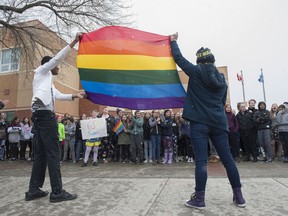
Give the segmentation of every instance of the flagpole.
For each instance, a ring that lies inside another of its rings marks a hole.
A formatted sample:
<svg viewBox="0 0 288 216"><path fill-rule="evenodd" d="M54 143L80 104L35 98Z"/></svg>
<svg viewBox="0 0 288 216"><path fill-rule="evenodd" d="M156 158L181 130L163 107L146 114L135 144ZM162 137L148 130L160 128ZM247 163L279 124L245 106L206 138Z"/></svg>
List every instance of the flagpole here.
<svg viewBox="0 0 288 216"><path fill-rule="evenodd" d="M261 67L261 74L263 78L262 84L263 90L264 101L266 104L266 96L265 89L264 80L263 71Z"/></svg>
<svg viewBox="0 0 288 216"><path fill-rule="evenodd" d="M242 88L243 98L243 102L246 103L245 95L244 82L243 73L241 69L242 84Z"/></svg>

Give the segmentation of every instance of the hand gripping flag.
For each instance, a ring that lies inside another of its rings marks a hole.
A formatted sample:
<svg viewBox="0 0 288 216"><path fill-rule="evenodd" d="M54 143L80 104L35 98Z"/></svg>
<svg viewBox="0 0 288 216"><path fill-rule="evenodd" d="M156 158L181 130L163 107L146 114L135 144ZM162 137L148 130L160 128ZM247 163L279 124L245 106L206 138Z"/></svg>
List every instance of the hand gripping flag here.
<svg viewBox="0 0 288 216"><path fill-rule="evenodd" d="M97 104L134 109L138 109L145 110L150 109L173 108L182 108L186 93L180 81L176 66L171 53L169 36L163 36L124 27L114 26L109 26L83 35L78 49L77 64L79 71L81 84L85 91L89 100Z"/></svg>

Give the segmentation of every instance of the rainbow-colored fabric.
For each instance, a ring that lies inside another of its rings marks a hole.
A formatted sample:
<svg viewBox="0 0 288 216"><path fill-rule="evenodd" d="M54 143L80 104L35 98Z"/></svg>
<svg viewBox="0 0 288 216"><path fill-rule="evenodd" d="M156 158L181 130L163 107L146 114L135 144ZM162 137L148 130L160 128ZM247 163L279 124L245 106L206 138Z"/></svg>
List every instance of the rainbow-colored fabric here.
<svg viewBox="0 0 288 216"><path fill-rule="evenodd" d="M186 93L180 81L178 73L171 52L169 36L164 36L141 31L129 28L116 26L109 26L83 35L78 49L77 64L79 71L82 86L86 93L89 100L97 104L134 109L139 109L144 110L149 109L172 108L179 108L183 107L184 100Z"/></svg>
<svg viewBox="0 0 288 216"><path fill-rule="evenodd" d="M118 134L124 130L125 132L125 129L124 125L120 119L115 125L112 130L114 132L118 135Z"/></svg>

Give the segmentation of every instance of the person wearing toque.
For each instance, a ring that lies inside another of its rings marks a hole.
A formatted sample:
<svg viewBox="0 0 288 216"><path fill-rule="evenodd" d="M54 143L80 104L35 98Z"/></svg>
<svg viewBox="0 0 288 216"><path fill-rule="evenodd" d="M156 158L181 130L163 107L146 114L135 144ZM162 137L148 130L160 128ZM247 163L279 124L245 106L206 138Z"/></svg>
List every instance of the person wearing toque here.
<svg viewBox="0 0 288 216"><path fill-rule="evenodd" d="M184 103L183 118L190 121L191 131L191 140L194 146L195 158L195 189L189 200L184 203L188 207L199 209L205 209L205 192L207 179L208 143L209 138L210 138L226 170L228 178L232 187L233 195L233 202L239 207L245 207L245 200L242 195L240 178L239 173L230 151L228 140L228 126L224 107L226 103L227 91L227 85L224 75L218 71L215 65L215 58L210 49L202 47L196 52L196 65L190 62L182 55L177 43L178 33L170 35L172 53L174 60L179 67L186 73L189 78L186 98Z"/></svg>
<svg viewBox="0 0 288 216"><path fill-rule="evenodd" d="M46 56L42 58L40 66L35 71L33 82L32 113L32 120L34 124L34 129L37 135L37 141L34 152L34 158L28 191L25 196L25 201L31 201L48 195L48 192L40 189L42 188L45 180L46 167L48 166L51 188L50 199L49 197L50 202L59 202L76 199L77 195L75 194L71 194L65 191L62 186L62 180L60 168L60 150L58 134L58 126L54 110L55 100L71 101L77 98L82 99L85 95L83 91L76 94L64 94L56 89L53 83L53 77L59 74L59 68L58 66L80 39L83 35L81 33L77 33L75 39L58 53L55 57Z"/></svg>

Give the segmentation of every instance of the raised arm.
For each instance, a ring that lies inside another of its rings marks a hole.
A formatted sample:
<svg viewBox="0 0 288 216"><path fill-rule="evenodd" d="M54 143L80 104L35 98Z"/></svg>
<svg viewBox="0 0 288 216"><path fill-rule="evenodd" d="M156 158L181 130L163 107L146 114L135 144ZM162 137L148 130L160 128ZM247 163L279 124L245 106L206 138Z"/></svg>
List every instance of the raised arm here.
<svg viewBox="0 0 288 216"><path fill-rule="evenodd" d="M55 57L54 57L44 64L38 67L35 72L38 73L46 73L50 71L54 68L67 56L71 49L75 46L77 42L81 39L82 35L81 33L77 33L75 38L70 44L65 47L60 51L57 53Z"/></svg>
<svg viewBox="0 0 288 216"><path fill-rule="evenodd" d="M189 76L191 76L193 73L194 72L198 70L198 67L190 62L184 57L183 56L178 46L177 41L178 37L178 33L177 33L170 36L171 43L171 47L172 55L174 59L174 60L179 67Z"/></svg>

